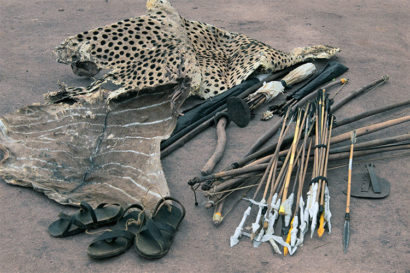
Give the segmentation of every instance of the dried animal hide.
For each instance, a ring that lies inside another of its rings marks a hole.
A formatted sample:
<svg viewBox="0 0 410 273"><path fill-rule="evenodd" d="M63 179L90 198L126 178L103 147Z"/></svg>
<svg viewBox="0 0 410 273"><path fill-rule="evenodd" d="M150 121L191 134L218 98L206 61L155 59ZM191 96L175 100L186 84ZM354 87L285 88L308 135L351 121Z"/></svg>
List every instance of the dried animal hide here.
<svg viewBox="0 0 410 273"><path fill-rule="evenodd" d="M189 90L189 80L184 80L178 84L163 86L161 90L157 89L141 93L129 93L127 97L106 103L109 92L105 89L87 95L77 96L77 101L71 104L65 103L46 105L31 105L0 118L0 178L8 183L32 188L45 194L50 198L62 204L78 205L80 201L87 201L94 205L103 202L111 202L123 204L142 203L148 210L152 210L154 206L161 197L169 195L169 191L160 162L160 142L171 134L176 124L177 109L185 99Z"/></svg>

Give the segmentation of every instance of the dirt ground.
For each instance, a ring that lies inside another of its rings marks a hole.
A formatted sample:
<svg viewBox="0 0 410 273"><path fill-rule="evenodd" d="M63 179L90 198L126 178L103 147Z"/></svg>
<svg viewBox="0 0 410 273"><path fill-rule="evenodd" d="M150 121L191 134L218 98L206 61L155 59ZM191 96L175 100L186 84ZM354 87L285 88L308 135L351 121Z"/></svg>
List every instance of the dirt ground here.
<svg viewBox="0 0 410 273"><path fill-rule="evenodd" d="M87 257L86 250L93 236L84 234L65 239L53 239L47 232L47 228L61 210L72 212L71 208L64 207L29 189L0 184L0 272L201 272L410 272L409 157L375 161L377 174L391 183L391 195L386 199L373 201L352 199L351 244L347 254L343 254L341 237L343 227L345 198L342 192L346 185L347 168L329 170L333 227L332 234L325 234L323 238L306 239L305 244L291 257L274 256L268 244L255 249L245 238L234 248L229 248L229 237L238 223L247 204L243 203L227 217L222 225L216 228L211 221L212 212L201 207L195 207L192 193L185 183L192 177L197 175L211 153L215 141L214 130L210 129L162 161L172 195L181 200L187 209L187 216L182 224L169 254L160 260L148 261L139 257L133 249L119 257L104 261L94 261ZM232 31L245 33L278 49L289 50L298 46L325 44L341 47L342 51L337 59L351 69L346 74L351 83L336 97L340 99L352 91L386 74L390 76L389 83L354 101L337 113L338 120L361 112L408 99L410 82L410 1L344 1L316 0L308 1L229 0L225 1L173 0L173 4L184 17L210 23ZM59 80L71 85L85 85L90 81L78 78L72 73L70 67L56 63L51 50L69 35L145 13L145 0L71 0L2 0L0 8L0 115L13 111L25 105L42 101L42 94L55 89ZM232 124L228 130L229 141L226 155L219 169L241 157L253 143L272 123L264 123L256 119L247 128L241 129ZM408 115L409 108L402 109L360 121L337 131L345 131L378 121ZM358 139L362 140L407 133L409 127L408 123ZM363 165L355 165L354 172L358 178L365 173Z"/></svg>

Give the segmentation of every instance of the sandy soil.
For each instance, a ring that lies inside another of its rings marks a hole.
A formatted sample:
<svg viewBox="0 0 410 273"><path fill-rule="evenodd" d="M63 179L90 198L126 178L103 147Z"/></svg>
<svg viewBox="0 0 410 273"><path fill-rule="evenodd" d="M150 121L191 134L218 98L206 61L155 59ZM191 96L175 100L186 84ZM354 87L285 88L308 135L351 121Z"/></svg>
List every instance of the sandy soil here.
<svg viewBox="0 0 410 273"><path fill-rule="evenodd" d="M214 130L210 129L164 160L163 164L172 194L184 203L187 209L187 216L168 255L159 261L147 261L139 257L133 249L118 258L97 262L87 258L86 249L93 236L85 234L66 239L54 239L47 234L47 227L61 210L71 212L71 208L66 208L29 189L0 184L0 272L288 272L410 272L409 187L410 166L408 157L376 161L377 174L391 182L391 194L387 199L375 201L352 199L351 245L347 254L343 254L341 238L343 223L345 197L342 193L347 175L346 167L329 171L333 220L333 232L321 238L308 239L293 258L274 255L267 244L255 250L246 239L234 248L229 248L229 237L238 223L246 204L242 204L228 216L220 227L216 228L211 223L211 212L201 207L194 207L192 191L185 185L188 179L197 175L211 153L215 141ZM357 114L363 111L405 100L409 98L410 44L410 3L406 1L308 1L269 1L265 0L243 1L225 1L173 0L182 16L207 22L233 31L245 33L278 49L289 50L297 46L324 44L339 46L342 50L337 59L351 68L347 75L351 82L336 98L340 99L352 91L386 74L392 79L389 83L352 102L337 114L339 119ZM69 67L55 63L52 49L69 35L144 13L145 0L92 0L86 1L40 0L36 1L2 0L0 11L0 115L15 110L24 105L42 101L42 94L55 89L58 80L74 85L86 85L88 80L76 78ZM225 157L220 168L239 158L270 124L255 120L244 130L231 124L228 133L230 139ZM363 120L343 129L347 130L367 124L409 114L408 108ZM408 123L362 138L363 140L408 132ZM364 174L363 164L354 167L356 176Z"/></svg>

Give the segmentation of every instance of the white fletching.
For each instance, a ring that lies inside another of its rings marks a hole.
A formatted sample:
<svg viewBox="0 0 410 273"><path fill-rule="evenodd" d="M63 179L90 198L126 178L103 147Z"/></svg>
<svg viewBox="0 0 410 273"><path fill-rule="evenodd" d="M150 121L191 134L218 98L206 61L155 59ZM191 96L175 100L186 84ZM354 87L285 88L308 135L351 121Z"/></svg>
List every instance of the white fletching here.
<svg viewBox="0 0 410 273"><path fill-rule="evenodd" d="M296 215L293 220L291 234L291 246L294 247L296 243L298 230L298 216Z"/></svg>
<svg viewBox="0 0 410 273"><path fill-rule="evenodd" d="M332 215L330 209L330 195L329 190L326 184L325 188L324 203L324 217L327 223L327 224L329 231L329 235L331 232L331 217Z"/></svg>
<svg viewBox="0 0 410 273"><path fill-rule="evenodd" d="M278 196L278 193L275 193L272 198L271 205L272 209L274 207Z"/></svg>
<svg viewBox="0 0 410 273"><path fill-rule="evenodd" d="M285 226L289 226L290 220L291 220L292 212L293 211L291 211L294 200L294 193L291 193L288 198L284 203L285 217Z"/></svg>
<svg viewBox="0 0 410 273"><path fill-rule="evenodd" d="M307 231L308 231L309 215L307 211L307 207L305 211L304 208L304 202L302 197L301 195L299 203L300 209L300 217L301 221L300 226L300 231L296 246L302 245L304 241L304 237Z"/></svg>
<svg viewBox="0 0 410 273"><path fill-rule="evenodd" d="M265 234L264 239L267 239L263 242L269 241L273 239L276 242L284 247L287 247L290 253L292 249L292 248L289 244L285 242L281 236L271 235L268 236L266 235Z"/></svg>
<svg viewBox="0 0 410 273"><path fill-rule="evenodd" d="M239 243L239 237L240 237L242 233L243 227L247 218L250 215L251 209L250 205L245 211L243 215L242 219L240 223L235 230L234 234L230 237L230 246L232 247Z"/></svg>
<svg viewBox="0 0 410 273"><path fill-rule="evenodd" d="M271 245L273 249L276 254L280 254L281 256L282 252L280 250L279 246L277 245L275 241L271 238L271 239L268 240Z"/></svg>
<svg viewBox="0 0 410 273"><path fill-rule="evenodd" d="M317 191L318 187L318 183L314 183L313 182L311 191L312 191L311 195L311 199L309 205L309 213L310 219L311 221L314 215L315 217L317 213L317 211L315 215L314 213L315 209L314 211L313 207L316 202Z"/></svg>
<svg viewBox="0 0 410 273"><path fill-rule="evenodd" d="M266 206L266 202L263 198L260 203L259 208L255 222L252 225L252 233L256 233L256 232L259 228L260 227L259 223L261 218L262 212L263 207Z"/></svg>
<svg viewBox="0 0 410 273"><path fill-rule="evenodd" d="M299 206L300 216L300 229L302 234L306 233L308 222L308 215L305 210L304 207L304 201L302 196L300 196Z"/></svg>
<svg viewBox="0 0 410 273"><path fill-rule="evenodd" d="M268 221L268 227L265 234L271 235L274 232L273 227L275 220L274 215L271 211L269 214Z"/></svg>
<svg viewBox="0 0 410 273"><path fill-rule="evenodd" d="M264 235L265 231L263 228L262 228L259 233L257 237L254 239L253 243L253 247L255 248L259 247L262 242L262 239Z"/></svg>
<svg viewBox="0 0 410 273"><path fill-rule="evenodd" d="M270 235L274 234L274 230L273 227L275 222L278 217L278 210L280 206L281 201L280 197L277 201L276 199L277 197L277 193L276 192L272 200L271 206L274 211L273 215L272 213L269 214L268 229L267 229L265 234ZM275 202L272 202L276 200L276 204L273 203Z"/></svg>
<svg viewBox="0 0 410 273"><path fill-rule="evenodd" d="M307 193L307 198L306 207L304 212L305 216L306 214L309 215L309 210L313 204L313 184L310 188L310 189Z"/></svg>
<svg viewBox="0 0 410 273"><path fill-rule="evenodd" d="M315 202L312 207L310 212L311 218L311 238L312 238L316 227L317 221L317 216L319 208L319 206L318 202Z"/></svg>

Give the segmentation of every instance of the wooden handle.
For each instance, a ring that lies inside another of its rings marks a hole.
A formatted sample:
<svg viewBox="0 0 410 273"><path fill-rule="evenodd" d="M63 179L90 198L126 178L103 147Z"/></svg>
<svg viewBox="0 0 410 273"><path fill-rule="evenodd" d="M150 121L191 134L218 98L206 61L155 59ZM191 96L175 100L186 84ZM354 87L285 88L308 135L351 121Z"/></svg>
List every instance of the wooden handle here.
<svg viewBox="0 0 410 273"><path fill-rule="evenodd" d="M353 149L354 145L352 142L350 149L349 167L348 170L348 182L346 196L347 194L346 205L346 213L350 213L350 203L351 185L352 165L353 159Z"/></svg>
<svg viewBox="0 0 410 273"><path fill-rule="evenodd" d="M395 119L394 119L379 123L374 124L357 129L356 128L356 132L357 136L361 136L364 135L383 129L402 123L409 121L410 121L410 115L399 118ZM346 133L342 134L332 137L331 142L331 144L333 144L341 142L349 139L351 135L351 131Z"/></svg>
<svg viewBox="0 0 410 273"><path fill-rule="evenodd" d="M213 154L202 169L201 172L202 175L207 175L211 173L216 165L221 159L224 153L227 139L226 138L226 133L225 129L227 124L227 118L225 117L221 117L218 122L216 131L217 137L217 144L215 148L215 150Z"/></svg>

